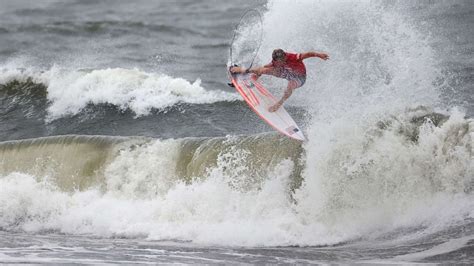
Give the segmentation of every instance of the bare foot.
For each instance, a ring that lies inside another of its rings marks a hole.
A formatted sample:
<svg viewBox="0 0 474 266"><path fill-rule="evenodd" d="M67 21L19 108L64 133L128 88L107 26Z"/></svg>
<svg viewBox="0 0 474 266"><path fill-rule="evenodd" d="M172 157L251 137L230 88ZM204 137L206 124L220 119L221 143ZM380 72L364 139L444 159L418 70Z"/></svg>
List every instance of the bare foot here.
<svg viewBox="0 0 474 266"><path fill-rule="evenodd" d="M274 106L269 107L268 111L270 112L274 112L278 110L279 109L281 105L277 103L278 104L272 105Z"/></svg>

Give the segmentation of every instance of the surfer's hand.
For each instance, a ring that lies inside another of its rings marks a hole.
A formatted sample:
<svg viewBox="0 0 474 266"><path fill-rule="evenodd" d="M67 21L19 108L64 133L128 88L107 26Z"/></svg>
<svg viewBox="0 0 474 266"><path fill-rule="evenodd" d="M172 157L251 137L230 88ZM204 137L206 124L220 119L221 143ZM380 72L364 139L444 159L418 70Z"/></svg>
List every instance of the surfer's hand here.
<svg viewBox="0 0 474 266"><path fill-rule="evenodd" d="M236 66L234 66L230 68L230 72L234 74L239 74L244 72L243 68Z"/></svg>
<svg viewBox="0 0 474 266"><path fill-rule="evenodd" d="M329 59L329 55L324 53L319 53L319 57L323 60L328 60Z"/></svg>

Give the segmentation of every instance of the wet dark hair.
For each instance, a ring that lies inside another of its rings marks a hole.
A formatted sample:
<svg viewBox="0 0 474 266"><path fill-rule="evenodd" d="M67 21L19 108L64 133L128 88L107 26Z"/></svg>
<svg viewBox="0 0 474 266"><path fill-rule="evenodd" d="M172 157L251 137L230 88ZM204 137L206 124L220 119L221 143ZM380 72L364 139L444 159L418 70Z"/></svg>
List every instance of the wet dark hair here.
<svg viewBox="0 0 474 266"><path fill-rule="evenodd" d="M285 52L281 49L275 49L272 54L272 59L275 61L281 60L285 58Z"/></svg>

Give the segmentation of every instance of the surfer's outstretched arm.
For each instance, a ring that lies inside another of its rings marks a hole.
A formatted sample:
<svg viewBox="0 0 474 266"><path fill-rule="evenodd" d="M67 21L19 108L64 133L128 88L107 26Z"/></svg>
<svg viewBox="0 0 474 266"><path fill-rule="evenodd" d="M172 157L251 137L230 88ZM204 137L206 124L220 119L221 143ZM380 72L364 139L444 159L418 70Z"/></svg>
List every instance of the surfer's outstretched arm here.
<svg viewBox="0 0 474 266"><path fill-rule="evenodd" d="M300 58L300 60L302 60L313 57L317 57L322 59L323 60L327 60L329 59L329 55L325 53L309 52L305 52L307 53L301 53Z"/></svg>

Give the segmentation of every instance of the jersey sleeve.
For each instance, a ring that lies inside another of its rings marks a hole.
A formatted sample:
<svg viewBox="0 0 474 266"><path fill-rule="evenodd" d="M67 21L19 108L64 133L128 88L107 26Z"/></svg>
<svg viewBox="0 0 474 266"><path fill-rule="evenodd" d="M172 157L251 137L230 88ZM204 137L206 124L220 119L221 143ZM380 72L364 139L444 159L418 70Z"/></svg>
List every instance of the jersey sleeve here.
<svg viewBox="0 0 474 266"><path fill-rule="evenodd" d="M298 54L292 53L287 53L286 56L288 61L293 61L293 62L297 61L301 61L302 59L301 60L301 55L299 52Z"/></svg>

